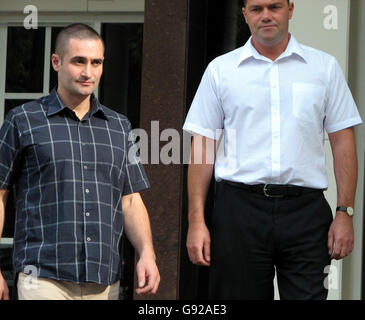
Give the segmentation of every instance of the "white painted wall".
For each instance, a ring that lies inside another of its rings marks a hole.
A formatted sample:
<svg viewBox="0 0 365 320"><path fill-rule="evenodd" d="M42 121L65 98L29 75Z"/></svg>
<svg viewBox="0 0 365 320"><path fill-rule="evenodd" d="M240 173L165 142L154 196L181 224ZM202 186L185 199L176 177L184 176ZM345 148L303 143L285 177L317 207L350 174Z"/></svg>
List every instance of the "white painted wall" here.
<svg viewBox="0 0 365 320"><path fill-rule="evenodd" d="M349 61L353 70L358 70L358 64L362 63L362 72L357 72L352 85L356 90L353 94L361 111L364 120L365 110L365 90L364 86L365 64L360 58L360 52L365 57L365 47L361 39L365 39L365 24L364 0L351 0L352 10L361 10L361 17L357 20L351 22L357 28L363 30L358 34L350 38L350 0L293 0L295 6L294 15L290 25L290 32L302 43L327 52L336 57L347 78L349 74ZM361 289L362 235L363 230L364 194L364 128L361 126L356 129L357 147L359 158L359 180L355 208L354 226L355 230L355 247L353 253L342 261L333 261L332 265L337 268L338 276L332 279L333 288L330 290L328 299L332 300L345 299L360 299ZM334 212L337 202L337 193L332 163L333 159L327 135L325 144L329 181L329 187L325 194ZM328 29L329 15L337 14L338 24L336 29ZM349 55L350 40L359 46L356 58L354 61L355 52ZM279 295L276 290L276 298Z"/></svg>
<svg viewBox="0 0 365 320"><path fill-rule="evenodd" d="M55 25L55 21L60 21L62 25L77 22L90 24L94 21L100 21L112 23L124 23L143 22L144 14L145 0L64 0L60 1L38 0L7 0L0 0L0 25L19 25L27 15L24 11L24 7L31 4L37 8L39 25L45 25L50 24Z"/></svg>
<svg viewBox="0 0 365 320"><path fill-rule="evenodd" d="M35 5L40 12L115 12L143 12L145 0L64 0L60 1L40 0L1 0L1 6L0 11L5 12L18 12L23 10L26 5Z"/></svg>

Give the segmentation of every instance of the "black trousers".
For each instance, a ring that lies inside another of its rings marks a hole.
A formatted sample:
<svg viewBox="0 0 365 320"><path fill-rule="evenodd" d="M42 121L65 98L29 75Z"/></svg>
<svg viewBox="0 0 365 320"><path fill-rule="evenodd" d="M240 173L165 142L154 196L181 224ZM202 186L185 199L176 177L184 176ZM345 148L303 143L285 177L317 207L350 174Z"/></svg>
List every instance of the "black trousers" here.
<svg viewBox="0 0 365 320"><path fill-rule="evenodd" d="M211 223L211 265L209 273L209 291L210 299L239 299L272 300L274 296L274 290L273 281L276 268L280 299L290 299L323 300L327 298L328 291L323 283L328 275L323 271L331 262L327 247L328 233L330 225L333 219L331 209L322 192L309 193L294 197L278 198L270 198L221 182L217 186L216 200Z"/></svg>

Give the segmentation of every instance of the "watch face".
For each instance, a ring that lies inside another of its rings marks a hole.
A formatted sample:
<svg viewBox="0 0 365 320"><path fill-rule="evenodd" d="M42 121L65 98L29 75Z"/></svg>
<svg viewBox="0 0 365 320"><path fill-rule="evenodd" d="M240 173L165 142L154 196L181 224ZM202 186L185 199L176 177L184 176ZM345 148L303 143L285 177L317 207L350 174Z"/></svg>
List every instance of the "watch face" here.
<svg viewBox="0 0 365 320"><path fill-rule="evenodd" d="M354 211L352 207L348 207L347 210L348 215L351 216L354 214Z"/></svg>

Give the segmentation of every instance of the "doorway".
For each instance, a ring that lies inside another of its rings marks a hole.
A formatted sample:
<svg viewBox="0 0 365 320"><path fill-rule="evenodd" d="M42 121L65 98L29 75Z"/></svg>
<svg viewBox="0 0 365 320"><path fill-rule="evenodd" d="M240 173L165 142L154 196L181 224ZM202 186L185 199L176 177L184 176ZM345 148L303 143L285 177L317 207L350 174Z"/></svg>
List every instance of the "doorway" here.
<svg viewBox="0 0 365 320"><path fill-rule="evenodd" d="M248 27L244 20L241 10L242 6L242 0L222 1L211 1L205 0L199 1L189 0L189 38L187 58L187 80L186 105L190 106L200 82L202 76L209 62L218 56L244 45L251 35ZM186 239L188 223L187 218L187 166L185 166L183 208L181 230L179 297L181 299L208 299L208 291L209 277L207 268L195 266L189 260L186 247ZM215 181L216 180L212 179L207 197L205 210L206 222L209 228L210 218L214 203Z"/></svg>

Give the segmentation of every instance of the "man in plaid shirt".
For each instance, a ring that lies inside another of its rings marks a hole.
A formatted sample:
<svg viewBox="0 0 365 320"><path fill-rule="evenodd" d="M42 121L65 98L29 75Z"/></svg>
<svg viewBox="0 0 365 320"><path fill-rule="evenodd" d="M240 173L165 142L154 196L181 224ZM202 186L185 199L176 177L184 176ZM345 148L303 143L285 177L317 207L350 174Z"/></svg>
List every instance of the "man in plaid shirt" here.
<svg viewBox="0 0 365 320"><path fill-rule="evenodd" d="M138 192L150 186L138 156L131 157L128 152L134 145L129 136L131 125L127 118L100 104L93 92L98 86L103 69L104 44L100 36L91 28L82 24L72 24L61 31L56 42L56 53L52 55L52 64L58 75L58 86L47 96L20 106L9 111L0 131L0 237L4 223L4 214L8 190L14 185L16 189L16 216L14 240L14 267L19 276L17 283L19 299L118 299L121 265L118 247L123 229L140 257L136 267L139 288L135 291L140 294L156 293L160 279L155 259L148 213ZM9 299L8 288L0 270L0 299ZM29 285L28 270L36 271L31 275L36 278L35 285Z"/></svg>

